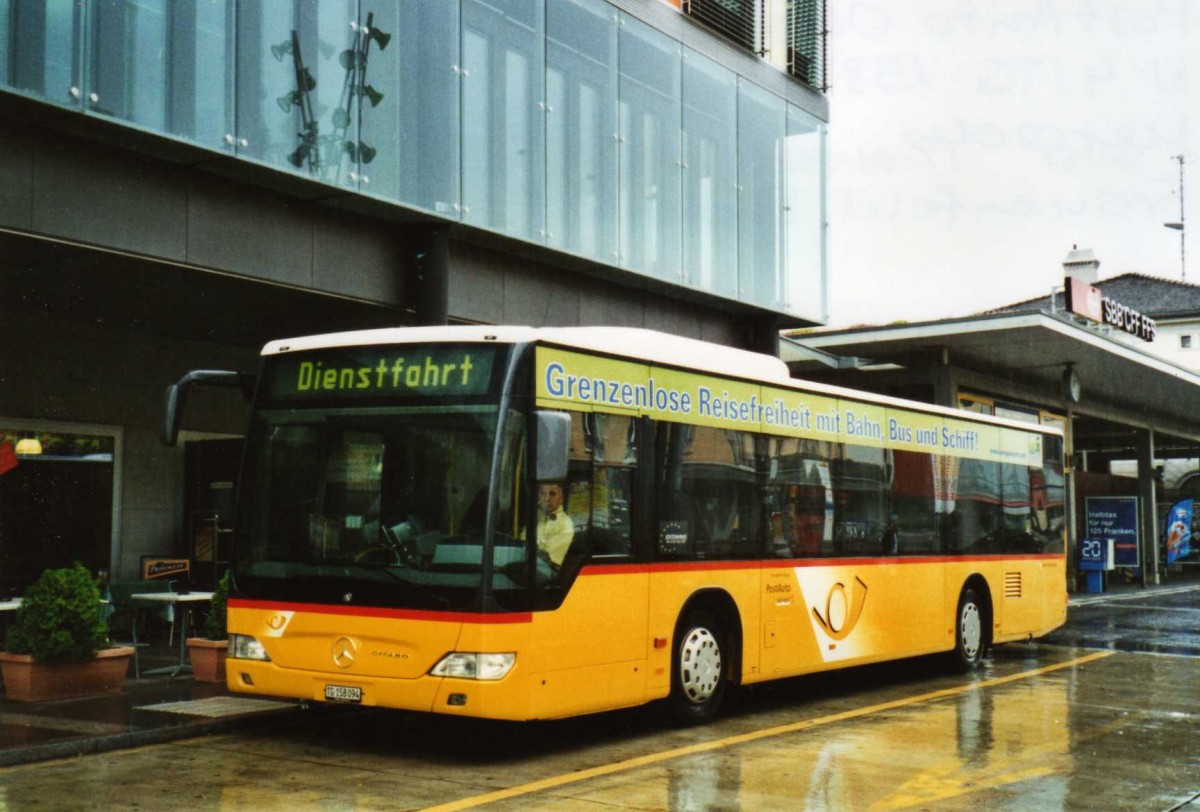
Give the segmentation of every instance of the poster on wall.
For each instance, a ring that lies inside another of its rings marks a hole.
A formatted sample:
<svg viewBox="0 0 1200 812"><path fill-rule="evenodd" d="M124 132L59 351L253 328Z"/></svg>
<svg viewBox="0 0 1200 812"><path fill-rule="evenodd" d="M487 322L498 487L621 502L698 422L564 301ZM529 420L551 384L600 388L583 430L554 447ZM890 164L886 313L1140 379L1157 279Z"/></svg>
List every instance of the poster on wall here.
<svg viewBox="0 0 1200 812"><path fill-rule="evenodd" d="M1194 514L1193 500L1189 498L1178 501L1172 506L1167 515L1164 536L1164 542L1167 564L1173 563L1191 554L1192 523Z"/></svg>
<svg viewBox="0 0 1200 812"><path fill-rule="evenodd" d="M12 443L0 443L0 476L17 467L18 462L14 448Z"/></svg>
<svg viewBox="0 0 1200 812"><path fill-rule="evenodd" d="M1085 539L1113 539L1115 548L1114 563L1116 567L1138 567L1140 560L1139 554L1140 546L1138 497L1128 496L1111 497L1087 497L1085 501Z"/></svg>

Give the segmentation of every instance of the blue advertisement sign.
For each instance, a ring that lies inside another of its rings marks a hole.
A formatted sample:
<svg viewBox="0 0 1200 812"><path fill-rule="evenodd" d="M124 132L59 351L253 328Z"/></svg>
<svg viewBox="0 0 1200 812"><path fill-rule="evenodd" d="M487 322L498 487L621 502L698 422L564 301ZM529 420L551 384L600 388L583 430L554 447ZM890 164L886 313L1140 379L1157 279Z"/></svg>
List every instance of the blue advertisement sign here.
<svg viewBox="0 0 1200 812"><path fill-rule="evenodd" d="M1120 567L1139 567L1139 545L1138 497L1128 496L1112 497L1087 497L1085 501L1085 537L1097 539L1113 539L1115 548L1114 565Z"/></svg>
<svg viewBox="0 0 1200 812"><path fill-rule="evenodd" d="M1164 543L1166 555L1166 563L1170 564L1189 555L1191 551L1192 524L1194 512L1192 499L1188 498L1176 502L1167 514L1164 535Z"/></svg>

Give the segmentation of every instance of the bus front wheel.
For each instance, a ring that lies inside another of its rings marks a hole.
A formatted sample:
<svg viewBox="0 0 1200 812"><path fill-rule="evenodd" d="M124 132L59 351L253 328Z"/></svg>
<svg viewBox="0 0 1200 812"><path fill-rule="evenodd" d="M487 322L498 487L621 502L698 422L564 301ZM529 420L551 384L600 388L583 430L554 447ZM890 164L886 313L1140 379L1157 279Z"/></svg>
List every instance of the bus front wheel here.
<svg viewBox="0 0 1200 812"><path fill-rule="evenodd" d="M678 626L672 666L672 683L669 701L674 719L685 724L699 724L709 720L715 716L723 699L727 682L726 675L729 659L727 637L723 626L711 612L704 610L695 610L688 613Z"/></svg>
<svg viewBox="0 0 1200 812"><path fill-rule="evenodd" d="M964 673L976 669L982 661L986 652L987 642L986 613L975 589L970 587L964 589L957 607L956 624L955 649L953 653L953 662L956 669Z"/></svg>

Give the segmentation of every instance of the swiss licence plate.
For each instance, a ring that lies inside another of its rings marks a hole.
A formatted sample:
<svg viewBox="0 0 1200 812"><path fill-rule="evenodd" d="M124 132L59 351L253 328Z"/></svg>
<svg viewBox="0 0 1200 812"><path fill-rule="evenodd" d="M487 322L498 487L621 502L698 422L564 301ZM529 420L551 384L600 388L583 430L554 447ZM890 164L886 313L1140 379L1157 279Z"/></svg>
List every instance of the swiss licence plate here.
<svg viewBox="0 0 1200 812"><path fill-rule="evenodd" d="M362 689L358 687L354 687L334 685L325 685L325 699L330 701L358 703L362 701Z"/></svg>

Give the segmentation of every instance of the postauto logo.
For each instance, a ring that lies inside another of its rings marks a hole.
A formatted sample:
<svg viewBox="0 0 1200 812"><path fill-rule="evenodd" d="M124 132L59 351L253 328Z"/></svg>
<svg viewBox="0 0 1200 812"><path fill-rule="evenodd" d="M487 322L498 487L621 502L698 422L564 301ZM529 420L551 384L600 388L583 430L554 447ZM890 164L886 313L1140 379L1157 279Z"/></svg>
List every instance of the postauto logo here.
<svg viewBox="0 0 1200 812"><path fill-rule="evenodd" d="M823 660L827 662L845 660L865 654L866 640L853 637L866 607L869 590L864 579L849 573L818 573L809 568L796 568L795 573L808 609L808 615Z"/></svg>
<svg viewBox="0 0 1200 812"><path fill-rule="evenodd" d="M824 614L816 607L812 607L812 613L818 624L832 640L839 641L844 640L856 626L865 604L868 589L865 583L856 576L854 580L857 584L848 597L846 586L840 582L835 582L830 588L826 596Z"/></svg>

